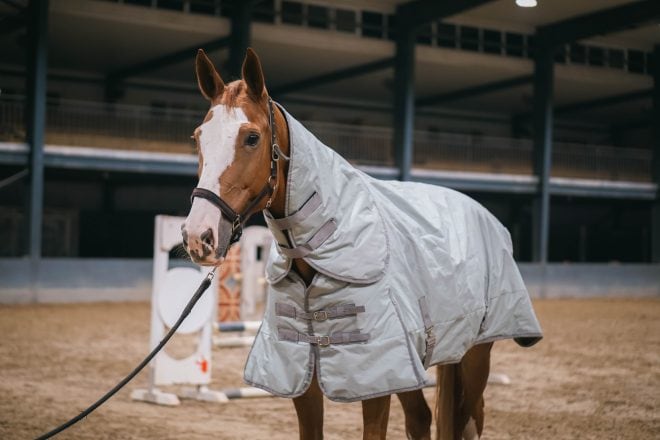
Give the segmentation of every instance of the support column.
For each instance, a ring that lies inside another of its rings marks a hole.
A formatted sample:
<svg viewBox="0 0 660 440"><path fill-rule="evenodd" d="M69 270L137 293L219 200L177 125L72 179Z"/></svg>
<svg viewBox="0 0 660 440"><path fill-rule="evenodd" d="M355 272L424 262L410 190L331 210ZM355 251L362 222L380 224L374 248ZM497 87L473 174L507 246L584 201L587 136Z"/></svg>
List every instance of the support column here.
<svg viewBox="0 0 660 440"><path fill-rule="evenodd" d="M403 181L410 180L413 155L415 99L414 88L415 44L415 31L411 28L402 24L397 30L396 43L394 82L394 132L393 141L395 164L399 170L399 179Z"/></svg>
<svg viewBox="0 0 660 440"><path fill-rule="evenodd" d="M28 7L29 22L28 27L29 47L28 60L26 120L27 142L30 149L29 160L30 177L27 206L28 223L27 252L35 267L41 258L42 248L44 167L43 157L46 109L47 53L48 13L48 0L31 0Z"/></svg>
<svg viewBox="0 0 660 440"><path fill-rule="evenodd" d="M652 144L653 153L652 164L652 171L653 181L660 187L660 45L655 45L652 58L653 66L653 76L654 80L653 97L652 122L651 124L653 135ZM651 261L655 263L660 263L660 189L659 189L653 202L651 220Z"/></svg>
<svg viewBox="0 0 660 440"><path fill-rule="evenodd" d="M546 263L548 259L549 226L550 218L550 202L549 183L551 167L553 132L553 84L554 78L553 51L551 47L540 43L535 55L534 74L533 123L534 171L539 180L537 193L535 197L533 207L532 258L534 262Z"/></svg>
<svg viewBox="0 0 660 440"><path fill-rule="evenodd" d="M251 40L251 13L254 0L246 0L242 1L232 1L231 26L228 69L230 80L241 78L241 70L246 51L250 44Z"/></svg>

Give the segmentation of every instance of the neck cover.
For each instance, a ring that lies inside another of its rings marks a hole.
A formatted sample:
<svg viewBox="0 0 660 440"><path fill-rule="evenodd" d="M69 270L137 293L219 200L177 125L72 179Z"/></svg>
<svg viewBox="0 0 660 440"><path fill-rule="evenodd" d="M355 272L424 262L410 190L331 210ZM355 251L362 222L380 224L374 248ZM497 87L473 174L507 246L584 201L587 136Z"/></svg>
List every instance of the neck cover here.
<svg viewBox="0 0 660 440"><path fill-rule="evenodd" d="M289 129L291 148L284 219L277 219L264 210L265 219L276 240L267 267L268 299L263 322L245 366L245 382L286 398L304 394L316 370L322 391L333 401L354 401L421 388L426 385L425 369L431 365L458 362L472 345L514 337L519 344L530 347L543 336L513 256L509 232L485 208L466 196L446 188L410 182L378 181L359 171L316 138L285 111ZM308 287L291 268L293 258L302 258L318 272Z"/></svg>

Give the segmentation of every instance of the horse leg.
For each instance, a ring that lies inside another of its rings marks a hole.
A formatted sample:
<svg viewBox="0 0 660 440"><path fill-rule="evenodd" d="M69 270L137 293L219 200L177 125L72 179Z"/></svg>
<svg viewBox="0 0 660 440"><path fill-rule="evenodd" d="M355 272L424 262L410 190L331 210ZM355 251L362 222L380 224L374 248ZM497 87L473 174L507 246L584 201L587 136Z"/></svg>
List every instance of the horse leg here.
<svg viewBox="0 0 660 440"><path fill-rule="evenodd" d="M463 408L465 424L463 430L463 438L467 440L478 439L481 435L483 431L484 421L484 401L483 394L486 387L490 370L490 353L493 343L478 345L468 351L460 363L464 393L463 400Z"/></svg>
<svg viewBox="0 0 660 440"><path fill-rule="evenodd" d="M363 435L363 440L382 440L386 439L387 428L389 416L391 398L391 394L385 396L379 397L362 401L363 417L363 424L364 428Z"/></svg>
<svg viewBox="0 0 660 440"><path fill-rule="evenodd" d="M445 365L438 367L437 414L437 440L476 440L481 436L484 424L484 404L483 393L486 386L490 368L490 351L493 343L487 343L472 347L458 364Z"/></svg>
<svg viewBox="0 0 660 440"><path fill-rule="evenodd" d="M431 440L430 428L432 420L432 415L421 389L397 394L403 408L405 416L405 422L407 438L411 440Z"/></svg>
<svg viewBox="0 0 660 440"><path fill-rule="evenodd" d="M323 437L323 422L324 408L323 395L319 386L316 374L314 374L312 381L307 391L302 395L293 399L293 402L297 413L300 439L303 440L321 440Z"/></svg>

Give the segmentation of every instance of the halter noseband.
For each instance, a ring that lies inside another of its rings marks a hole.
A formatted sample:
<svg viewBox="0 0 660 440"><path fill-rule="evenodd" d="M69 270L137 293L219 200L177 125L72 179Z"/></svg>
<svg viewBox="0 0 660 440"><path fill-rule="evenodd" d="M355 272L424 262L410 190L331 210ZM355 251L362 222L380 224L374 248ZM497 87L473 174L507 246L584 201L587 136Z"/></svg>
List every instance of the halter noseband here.
<svg viewBox="0 0 660 440"><path fill-rule="evenodd" d="M277 186L277 175L278 169L277 164L281 156L286 160L290 159L283 154L277 142L274 120L273 100L269 96L268 100L269 118L269 126L271 130L271 151L270 174L264 186L257 196L248 203L247 207L239 214L226 202L219 196L213 192L207 189L198 187L194 188L191 195L191 205L195 197L203 198L207 200L219 209L224 216L232 223L232 231L228 248L239 240L242 234L243 226L251 210L266 197L270 197L266 204L266 208L270 208L272 201L272 196Z"/></svg>

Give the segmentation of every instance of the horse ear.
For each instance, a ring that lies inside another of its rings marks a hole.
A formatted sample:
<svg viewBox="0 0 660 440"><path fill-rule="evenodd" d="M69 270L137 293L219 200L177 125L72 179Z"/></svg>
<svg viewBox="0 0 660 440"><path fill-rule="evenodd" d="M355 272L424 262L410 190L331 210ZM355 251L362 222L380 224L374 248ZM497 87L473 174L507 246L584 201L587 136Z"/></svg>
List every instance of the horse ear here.
<svg viewBox="0 0 660 440"><path fill-rule="evenodd" d="M196 57L195 68L197 79L199 89L204 97L208 100L212 100L223 93L225 84L211 61L202 49L199 49Z"/></svg>
<svg viewBox="0 0 660 440"><path fill-rule="evenodd" d="M255 101L259 101L267 95L265 87L265 82L260 60L252 48L248 48L242 68L242 72L243 78L248 87L248 93Z"/></svg>

